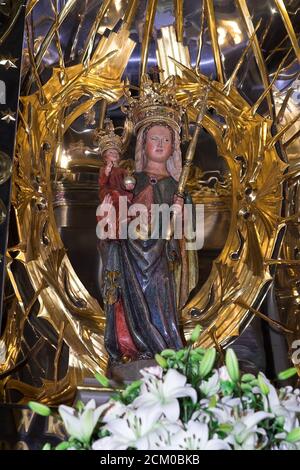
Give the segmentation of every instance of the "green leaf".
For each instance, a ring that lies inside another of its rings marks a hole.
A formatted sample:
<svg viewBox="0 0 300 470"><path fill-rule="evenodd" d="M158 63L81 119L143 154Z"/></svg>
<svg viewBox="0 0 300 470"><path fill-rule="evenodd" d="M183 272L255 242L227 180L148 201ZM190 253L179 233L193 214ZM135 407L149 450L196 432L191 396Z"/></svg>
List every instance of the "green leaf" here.
<svg viewBox="0 0 300 470"><path fill-rule="evenodd" d="M70 447L70 443L67 441L66 441L59 443L55 448L55 450L66 450Z"/></svg>
<svg viewBox="0 0 300 470"><path fill-rule="evenodd" d="M84 410L84 406L85 406L83 402L80 400L79 399L76 403L75 407L78 412L80 413Z"/></svg>
<svg viewBox="0 0 300 470"><path fill-rule="evenodd" d="M201 325L198 324L194 329L192 332L190 339L190 343L195 343L199 338L202 331L202 329Z"/></svg>
<svg viewBox="0 0 300 470"><path fill-rule="evenodd" d="M241 389L245 392L252 392L252 388L250 384L246 383L242 383L241 385Z"/></svg>
<svg viewBox="0 0 300 470"><path fill-rule="evenodd" d="M155 354L155 359L158 364L163 368L167 368L168 363L167 362L160 354Z"/></svg>
<svg viewBox="0 0 300 470"><path fill-rule="evenodd" d="M285 422L285 418L283 416L279 416L275 418L277 419L275 420L277 425L281 427L283 427Z"/></svg>
<svg viewBox="0 0 300 470"><path fill-rule="evenodd" d="M39 402L29 401L28 404L29 408L36 413L42 416L49 416L51 415L51 411L49 407L45 405L38 403Z"/></svg>
<svg viewBox="0 0 300 470"><path fill-rule="evenodd" d="M241 381L246 383L248 382L252 382L250 381L256 380L256 378L253 374L247 373L245 375L244 373L241 379Z"/></svg>
<svg viewBox="0 0 300 470"><path fill-rule="evenodd" d="M281 380L286 380L294 376L295 375L297 375L297 369L294 367L290 368L289 368L283 371L278 374L278 379Z"/></svg>
<svg viewBox="0 0 300 470"><path fill-rule="evenodd" d="M110 383L109 379L105 376L104 375L99 373L100 372L96 372L95 375L95 377L100 384L105 387L109 387Z"/></svg>
<svg viewBox="0 0 300 470"><path fill-rule="evenodd" d="M236 355L233 349L229 348L226 352L225 361L228 373L232 381L235 383L239 381L240 375L238 360Z"/></svg>
<svg viewBox="0 0 300 470"><path fill-rule="evenodd" d="M49 443L45 443L43 447L42 446L42 450L51 450L51 444Z"/></svg>
<svg viewBox="0 0 300 470"><path fill-rule="evenodd" d="M194 353L196 353L202 356L203 356L206 351L204 348L203 348L197 347L199 348L195 348L191 351Z"/></svg>
<svg viewBox="0 0 300 470"><path fill-rule="evenodd" d="M235 386L233 382L229 381L221 381L221 389L223 393L225 396L229 396L233 394L232 393L234 389Z"/></svg>
<svg viewBox="0 0 300 470"><path fill-rule="evenodd" d="M260 372L258 375L258 385L263 395L268 395L270 391L268 386L265 381L263 376Z"/></svg>
<svg viewBox="0 0 300 470"><path fill-rule="evenodd" d="M123 395L125 399L127 397L136 390L139 389L142 383L142 381L141 380L137 380L133 382L124 390Z"/></svg>
<svg viewBox="0 0 300 470"><path fill-rule="evenodd" d="M287 434L286 441L290 443L295 443L299 441L300 441L300 427L296 427L298 428L295 428Z"/></svg>
<svg viewBox="0 0 300 470"><path fill-rule="evenodd" d="M161 352L161 356L165 358L171 358L175 357L176 353L174 350L170 349L166 349Z"/></svg>
<svg viewBox="0 0 300 470"><path fill-rule="evenodd" d="M228 434L232 431L233 427L232 425L225 423L223 423L219 425L218 429L223 432L227 434Z"/></svg>
<svg viewBox="0 0 300 470"><path fill-rule="evenodd" d="M184 357L186 350L184 349L182 349L176 352L176 359L180 360L181 359Z"/></svg>
<svg viewBox="0 0 300 470"><path fill-rule="evenodd" d="M214 365L216 357L216 350L215 348L211 348L206 351L202 360L200 364L199 373L201 377L202 378L206 377L211 371Z"/></svg>

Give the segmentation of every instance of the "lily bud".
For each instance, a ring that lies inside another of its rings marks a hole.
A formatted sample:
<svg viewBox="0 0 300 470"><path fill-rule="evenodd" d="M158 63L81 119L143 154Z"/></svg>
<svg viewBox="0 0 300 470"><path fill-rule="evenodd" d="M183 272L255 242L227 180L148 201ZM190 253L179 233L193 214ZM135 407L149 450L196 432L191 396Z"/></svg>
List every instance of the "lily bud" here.
<svg viewBox="0 0 300 470"><path fill-rule="evenodd" d="M289 368L283 371L278 374L278 379L281 380L286 380L292 377L297 374L297 369L294 367L290 368Z"/></svg>
<svg viewBox="0 0 300 470"><path fill-rule="evenodd" d="M268 386L265 381L263 376L260 372L258 375L258 385L263 395L268 395L270 391Z"/></svg>
<svg viewBox="0 0 300 470"><path fill-rule="evenodd" d="M244 373L241 379L242 382L246 383L251 382L257 378L252 374L248 373L245 374Z"/></svg>
<svg viewBox="0 0 300 470"><path fill-rule="evenodd" d="M163 368L167 368L168 363L167 362L160 354L155 354L155 359L158 364Z"/></svg>
<svg viewBox="0 0 300 470"><path fill-rule="evenodd" d="M211 348L206 351L202 360L200 364L199 372L201 377L202 378L206 377L211 371L214 365L216 357L216 352L215 348Z"/></svg>
<svg viewBox="0 0 300 470"><path fill-rule="evenodd" d="M177 354L176 353L174 350L170 349L166 349L162 351L161 354L162 357L169 358L173 357Z"/></svg>
<svg viewBox="0 0 300 470"><path fill-rule="evenodd" d="M200 335L202 331L202 329L201 325L198 324L194 329L192 332L190 339L190 341L192 344L196 342L199 338Z"/></svg>
<svg viewBox="0 0 300 470"><path fill-rule="evenodd" d="M33 401L29 401L28 404L29 408L36 413L42 416L49 416L51 415L51 411L49 407L45 405Z"/></svg>
<svg viewBox="0 0 300 470"><path fill-rule="evenodd" d="M235 383L239 381L240 375L238 360L236 355L233 349L229 348L226 352L225 361L226 367L231 380Z"/></svg>

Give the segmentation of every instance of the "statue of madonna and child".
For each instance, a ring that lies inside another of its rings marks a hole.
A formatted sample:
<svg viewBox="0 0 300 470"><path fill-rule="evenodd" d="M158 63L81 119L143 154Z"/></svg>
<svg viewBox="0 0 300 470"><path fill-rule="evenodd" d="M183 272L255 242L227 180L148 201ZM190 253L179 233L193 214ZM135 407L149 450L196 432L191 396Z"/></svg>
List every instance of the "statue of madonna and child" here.
<svg viewBox="0 0 300 470"><path fill-rule="evenodd" d="M184 342L180 324L180 311L186 303L190 293L197 283L198 267L196 249L187 249L188 231L194 229L195 213L189 193L178 194L178 185L182 172L182 159L180 147L180 134L183 109L176 100L171 86L165 87L143 76L140 94L137 98L129 96L127 112L134 125L136 135L135 170L132 176L118 165L122 156L122 140L114 131L112 123L99 136L100 151L105 164L99 175L99 186L100 204L97 211L97 236L102 268L100 282L106 318L105 345L111 365L153 358L155 354L167 348L179 350ZM171 206L174 214L168 219L166 231L162 226L164 222L163 211L157 213L152 207L165 208L169 214ZM172 225L189 227L181 230L182 236L174 236ZM133 219L132 213L141 215L138 225ZM124 217L120 214L125 207L125 225L119 226L120 219L124 222ZM185 225L186 213L192 215ZM182 210L187 205L193 210ZM179 216L179 225L173 220ZM117 220L117 228L112 227Z"/></svg>

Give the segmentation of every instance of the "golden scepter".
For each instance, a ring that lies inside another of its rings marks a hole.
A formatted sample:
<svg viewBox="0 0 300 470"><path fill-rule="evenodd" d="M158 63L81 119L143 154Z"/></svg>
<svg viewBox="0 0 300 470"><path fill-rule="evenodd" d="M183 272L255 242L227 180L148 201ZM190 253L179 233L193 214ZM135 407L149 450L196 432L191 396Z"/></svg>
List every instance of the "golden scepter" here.
<svg viewBox="0 0 300 470"><path fill-rule="evenodd" d="M207 109L207 104L209 92L211 87L209 82L206 88L204 97L203 102L199 111L197 117L195 124L196 127L193 135L188 147L184 164L179 180L178 187L176 193L179 197L184 198L184 193L185 187L187 183L191 167L195 153L197 143L201 128L202 128L201 124ZM170 221L169 229L167 234L166 239L170 240L174 234L175 223L174 218L174 214L172 214Z"/></svg>
<svg viewBox="0 0 300 470"><path fill-rule="evenodd" d="M195 153L197 143L201 128L202 128L201 124L205 115L207 109L207 105L208 97L210 89L210 85L211 84L207 85L204 97L203 102L199 111L195 124L196 127L193 135L188 147L184 164L180 177L178 185L177 193L176 194L181 197L184 197L184 193L185 187L187 183L191 167Z"/></svg>

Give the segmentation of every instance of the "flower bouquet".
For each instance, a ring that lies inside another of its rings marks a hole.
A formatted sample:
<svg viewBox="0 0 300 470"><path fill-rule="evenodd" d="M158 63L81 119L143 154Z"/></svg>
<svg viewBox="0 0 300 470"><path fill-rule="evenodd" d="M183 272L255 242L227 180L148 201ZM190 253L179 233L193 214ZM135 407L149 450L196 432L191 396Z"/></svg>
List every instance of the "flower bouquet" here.
<svg viewBox="0 0 300 470"><path fill-rule="evenodd" d="M199 327L193 333L188 347L179 351L165 350L156 356L157 366L146 368L141 371L141 379L132 383L123 390L116 391L108 402L96 408L95 400L91 400L85 405L79 401L74 408L63 405L59 406L58 411L69 436L68 440L60 443L55 449L84 450L124 450L129 449L150 450L286 450L300 449L300 391L289 386L276 389L261 371L257 376L247 373L241 373L236 355L232 349L227 349L223 366L220 356L214 348L208 349L193 346L200 333ZM31 409L43 415L48 415L52 412L47 406L33 402L29 402ZM279 380L287 379L298 372L294 367L279 374ZM110 384L106 377L96 373L96 377L104 387ZM50 450L51 446L47 443L43 448Z"/></svg>

